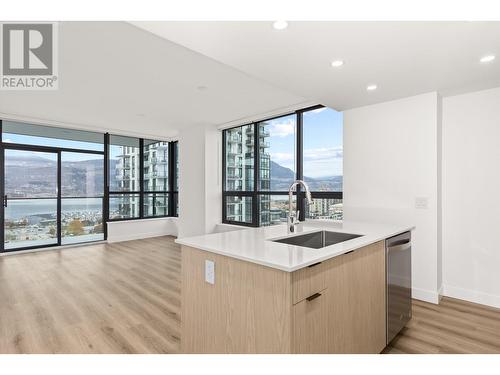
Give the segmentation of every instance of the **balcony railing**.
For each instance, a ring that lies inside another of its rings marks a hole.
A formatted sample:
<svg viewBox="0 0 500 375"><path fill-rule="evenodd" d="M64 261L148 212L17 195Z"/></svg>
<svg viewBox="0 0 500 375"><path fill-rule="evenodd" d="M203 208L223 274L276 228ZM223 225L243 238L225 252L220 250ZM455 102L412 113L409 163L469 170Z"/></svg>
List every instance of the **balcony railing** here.
<svg viewBox="0 0 500 375"><path fill-rule="evenodd" d="M240 168L242 167L242 163L240 162L228 161L226 164L227 167L236 168Z"/></svg>
<svg viewBox="0 0 500 375"><path fill-rule="evenodd" d="M150 159L149 163L152 164L164 164L168 163L168 160L166 158L162 158L154 157Z"/></svg>
<svg viewBox="0 0 500 375"><path fill-rule="evenodd" d="M120 163L116 165L116 169L123 170L127 170L131 169L131 165L130 162L126 162L128 163Z"/></svg>
<svg viewBox="0 0 500 375"><path fill-rule="evenodd" d="M153 177L160 178L167 178L168 174L167 172L163 171L154 171L153 173Z"/></svg>
<svg viewBox="0 0 500 375"><path fill-rule="evenodd" d="M229 142L236 143L240 143L242 142L242 138L241 135L240 135L235 134L227 136L228 143Z"/></svg>
<svg viewBox="0 0 500 375"><path fill-rule="evenodd" d="M125 174L117 173L116 175L116 179L119 180L129 180L131 179L131 175L129 174Z"/></svg>
<svg viewBox="0 0 500 375"><path fill-rule="evenodd" d="M266 137L270 136L270 134L269 130L266 129L262 127L260 127L259 134L259 136Z"/></svg>

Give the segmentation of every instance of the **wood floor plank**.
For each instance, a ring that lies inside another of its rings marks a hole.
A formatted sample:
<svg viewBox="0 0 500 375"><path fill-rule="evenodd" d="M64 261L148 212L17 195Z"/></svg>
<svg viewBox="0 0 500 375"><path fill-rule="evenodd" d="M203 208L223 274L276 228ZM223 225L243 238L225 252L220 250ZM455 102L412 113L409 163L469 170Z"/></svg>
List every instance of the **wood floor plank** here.
<svg viewBox="0 0 500 375"><path fill-rule="evenodd" d="M408 354L419 353L451 353L456 354L461 353L482 354L491 353L500 354L500 309L481 305L446 297L443 297L439 305L432 304L417 300L413 300L413 317L407 326L391 343L384 351L384 353L404 353Z"/></svg>
<svg viewBox="0 0 500 375"><path fill-rule="evenodd" d="M0 258L0 297L2 301L0 308L0 353L178 353L180 345L180 248L173 242L174 238L166 236L144 240L110 244L101 244L68 249L11 255Z"/></svg>
<svg viewBox="0 0 500 375"><path fill-rule="evenodd" d="M171 236L165 236L117 243L88 245L69 249L10 255L0 258L0 353L178 353L180 349L181 331L181 252ZM389 354L500 353L500 310L451 298L444 297L439 305L413 300L413 319L383 352Z"/></svg>

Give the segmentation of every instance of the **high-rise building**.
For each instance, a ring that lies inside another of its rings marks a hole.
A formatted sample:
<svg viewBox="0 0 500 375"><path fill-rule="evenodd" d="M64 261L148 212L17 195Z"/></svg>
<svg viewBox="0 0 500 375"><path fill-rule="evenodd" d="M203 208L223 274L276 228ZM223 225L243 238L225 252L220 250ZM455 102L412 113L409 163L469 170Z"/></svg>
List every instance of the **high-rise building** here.
<svg viewBox="0 0 500 375"><path fill-rule="evenodd" d="M252 191L254 188L254 147L255 143L254 124L240 127L226 131L226 191ZM226 203L226 217L228 221L247 222L252 222L252 205L249 201L250 197L238 197L228 197ZM259 176L260 190L269 190L270 182L270 157L266 150L269 146L265 138L269 137L269 132L262 127L259 127ZM265 195L260 195L261 214L260 225L269 225L269 196Z"/></svg>
<svg viewBox="0 0 500 375"><path fill-rule="evenodd" d="M144 144L143 158L144 160L144 191L154 192L155 191L164 191L168 190L168 142L149 142L145 139ZM140 152L139 147L121 146L122 153L117 156L118 161L115 166L116 176L119 191L138 191L140 186L139 164L140 156ZM139 194L129 194L121 197L119 207L119 211L126 214L129 217L135 217L139 216ZM154 204L157 213L167 213L166 199L156 199L154 200L144 199L144 213L152 212L151 204Z"/></svg>

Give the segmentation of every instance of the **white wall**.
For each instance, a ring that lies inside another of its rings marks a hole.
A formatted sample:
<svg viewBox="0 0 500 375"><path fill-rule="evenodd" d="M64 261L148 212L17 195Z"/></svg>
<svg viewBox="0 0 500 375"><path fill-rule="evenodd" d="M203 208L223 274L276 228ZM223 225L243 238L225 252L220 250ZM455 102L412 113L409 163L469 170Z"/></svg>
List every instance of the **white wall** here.
<svg viewBox="0 0 500 375"><path fill-rule="evenodd" d="M221 133L213 126L198 126L181 132L179 136L179 164L180 168L179 177L179 218L178 237L199 235L213 232L217 224L221 222L221 190L221 174L220 170L221 144Z"/></svg>
<svg viewBox="0 0 500 375"><path fill-rule="evenodd" d="M443 278L445 295L484 304L500 307L500 107L500 88L471 93L443 99Z"/></svg>
<svg viewBox="0 0 500 375"><path fill-rule="evenodd" d="M344 218L350 220L414 223L412 263L413 297L435 303L438 302L440 288L438 270L439 247L437 233L438 211L438 111L439 99L437 93L430 93L408 98L354 109L344 112ZM428 199L428 207L424 209L417 209L414 202L418 196Z"/></svg>
<svg viewBox="0 0 500 375"><path fill-rule="evenodd" d="M108 223L108 242L115 242L131 240L152 237L168 235L177 236L177 218L167 217L169 218L155 218L138 220L111 222Z"/></svg>

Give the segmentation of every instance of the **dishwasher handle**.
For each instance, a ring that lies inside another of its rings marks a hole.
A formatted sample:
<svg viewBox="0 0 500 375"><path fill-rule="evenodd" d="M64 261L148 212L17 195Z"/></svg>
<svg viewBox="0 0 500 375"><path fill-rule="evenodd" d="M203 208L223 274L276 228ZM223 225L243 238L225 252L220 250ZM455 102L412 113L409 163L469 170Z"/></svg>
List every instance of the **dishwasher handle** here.
<svg viewBox="0 0 500 375"><path fill-rule="evenodd" d="M395 245L390 246L392 245L387 246L387 250L392 252L399 251L406 251L411 249L411 241L409 240L406 242Z"/></svg>

